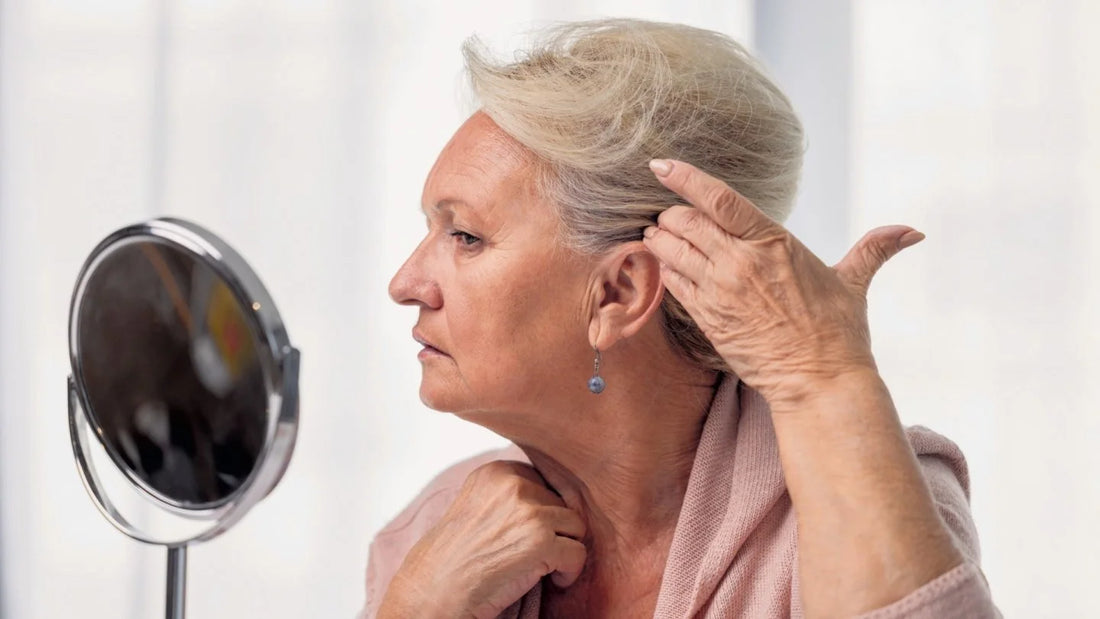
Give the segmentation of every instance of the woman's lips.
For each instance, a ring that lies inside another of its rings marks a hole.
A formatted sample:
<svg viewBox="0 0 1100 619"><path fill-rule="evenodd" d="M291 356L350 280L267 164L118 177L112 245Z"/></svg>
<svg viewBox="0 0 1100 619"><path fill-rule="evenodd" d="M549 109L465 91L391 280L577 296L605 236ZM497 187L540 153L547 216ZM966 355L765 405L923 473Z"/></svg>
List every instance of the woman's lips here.
<svg viewBox="0 0 1100 619"><path fill-rule="evenodd" d="M425 345L418 354L418 359L423 360L428 359L434 357L446 357L446 354L433 347L429 345Z"/></svg>
<svg viewBox="0 0 1100 619"><path fill-rule="evenodd" d="M418 354L418 359L423 359L435 356L448 356L446 353L432 345L430 341L418 332L419 331L413 330L413 339L424 347Z"/></svg>

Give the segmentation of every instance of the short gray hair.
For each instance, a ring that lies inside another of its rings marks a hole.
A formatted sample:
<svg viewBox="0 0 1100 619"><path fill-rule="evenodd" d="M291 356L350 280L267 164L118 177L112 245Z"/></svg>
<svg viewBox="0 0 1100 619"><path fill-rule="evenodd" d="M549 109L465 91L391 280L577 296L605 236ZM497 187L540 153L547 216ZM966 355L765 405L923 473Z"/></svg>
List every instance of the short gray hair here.
<svg viewBox="0 0 1100 619"><path fill-rule="evenodd" d="M568 246L583 253L601 253L620 243L640 239L642 230L670 205L684 202L658 182L646 164L652 157L685 160L729 184L777 222L785 219L793 206L804 149L802 127L787 98L765 74L763 68L741 45L723 34L688 26L629 19L609 19L562 24L543 31L532 48L506 64L490 60L476 37L465 42L463 49L468 75L479 106L500 128L532 152L539 162L538 191L560 209L562 238ZM665 331L671 344L699 366L729 373L729 368L680 304L669 293L661 304Z"/></svg>

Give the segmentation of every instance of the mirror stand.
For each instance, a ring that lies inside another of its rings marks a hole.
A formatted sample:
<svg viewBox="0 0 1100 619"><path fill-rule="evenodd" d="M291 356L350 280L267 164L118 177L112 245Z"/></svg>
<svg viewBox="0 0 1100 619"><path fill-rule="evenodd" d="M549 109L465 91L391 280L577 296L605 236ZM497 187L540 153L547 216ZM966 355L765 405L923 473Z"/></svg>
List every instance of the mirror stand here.
<svg viewBox="0 0 1100 619"><path fill-rule="evenodd" d="M166 619L181 619L185 616L186 594L187 544L175 546L169 546L167 550L166 614Z"/></svg>

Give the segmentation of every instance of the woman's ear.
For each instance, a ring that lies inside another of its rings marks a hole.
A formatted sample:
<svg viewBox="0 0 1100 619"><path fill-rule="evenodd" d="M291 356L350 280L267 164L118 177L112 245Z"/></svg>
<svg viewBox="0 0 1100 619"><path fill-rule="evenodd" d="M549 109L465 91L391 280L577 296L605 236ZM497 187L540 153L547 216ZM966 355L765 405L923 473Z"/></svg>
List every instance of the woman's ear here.
<svg viewBox="0 0 1100 619"><path fill-rule="evenodd" d="M639 240L618 246L599 263L593 283L594 302L589 331L589 343L602 351L607 350L620 340L631 337L640 331L659 309L665 290L661 278L658 260Z"/></svg>

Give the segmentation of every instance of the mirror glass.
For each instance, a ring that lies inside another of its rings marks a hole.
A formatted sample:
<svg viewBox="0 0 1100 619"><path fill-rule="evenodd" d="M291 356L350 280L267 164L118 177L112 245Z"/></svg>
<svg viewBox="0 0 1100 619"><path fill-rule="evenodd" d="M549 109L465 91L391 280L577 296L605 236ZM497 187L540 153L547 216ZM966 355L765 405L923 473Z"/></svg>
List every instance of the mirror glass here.
<svg viewBox="0 0 1100 619"><path fill-rule="evenodd" d="M243 306L231 288L210 266L177 247L154 238L137 237L115 244L90 271L76 317L75 350L84 389L85 404L103 443L117 465L141 486L168 502L189 508L215 506L232 496L253 471L265 443L269 392L261 362L262 343L249 315L252 308Z"/></svg>

